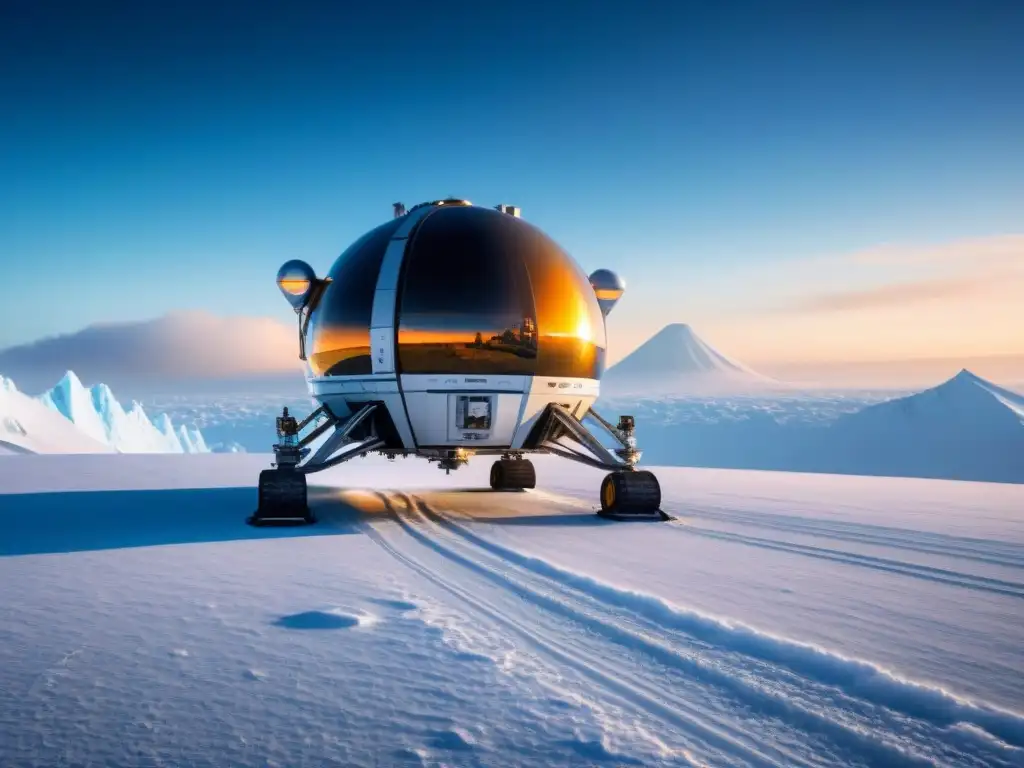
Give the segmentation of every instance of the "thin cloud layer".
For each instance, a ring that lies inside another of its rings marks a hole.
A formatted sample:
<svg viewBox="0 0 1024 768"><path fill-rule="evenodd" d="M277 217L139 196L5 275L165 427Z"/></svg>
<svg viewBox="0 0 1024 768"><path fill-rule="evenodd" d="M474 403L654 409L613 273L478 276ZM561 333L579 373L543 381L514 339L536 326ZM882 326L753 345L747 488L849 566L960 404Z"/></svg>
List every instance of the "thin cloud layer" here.
<svg viewBox="0 0 1024 768"><path fill-rule="evenodd" d="M736 278L736 293L728 309L706 319L694 318L731 353L759 367L785 363L830 363L909 360L923 357L965 360L988 356L1024 356L1024 233L928 245L885 246L848 253L777 263L747 270Z"/></svg>
<svg viewBox="0 0 1024 768"><path fill-rule="evenodd" d="M1024 263L1024 234L1006 234L987 237L959 240L948 243L921 246L907 245L885 245L852 253L844 257L850 261L865 264L890 265L939 266L947 265L990 268L996 266L1012 266Z"/></svg>
<svg viewBox="0 0 1024 768"><path fill-rule="evenodd" d="M929 246L882 246L808 264L805 273L807 283L804 295L795 296L783 310L800 312L830 312L902 307L927 301L977 299L989 294L1004 294L1008 286L1024 281L1024 235L1001 235ZM844 290L837 290L814 284L815 267L831 276L844 275L852 281L869 283Z"/></svg>
<svg viewBox="0 0 1024 768"><path fill-rule="evenodd" d="M52 384L67 370L74 370L84 381L113 383L212 379L299 371L297 328L271 318L255 317L222 317L204 312L176 312L154 320L111 324L95 324L75 333L51 337L0 351L0 371L26 387Z"/></svg>
<svg viewBox="0 0 1024 768"><path fill-rule="evenodd" d="M907 305L918 302L967 296L985 290L993 285L994 278L955 277L925 280L885 285L874 288L814 296L799 300L794 308L799 311L819 312L858 310Z"/></svg>

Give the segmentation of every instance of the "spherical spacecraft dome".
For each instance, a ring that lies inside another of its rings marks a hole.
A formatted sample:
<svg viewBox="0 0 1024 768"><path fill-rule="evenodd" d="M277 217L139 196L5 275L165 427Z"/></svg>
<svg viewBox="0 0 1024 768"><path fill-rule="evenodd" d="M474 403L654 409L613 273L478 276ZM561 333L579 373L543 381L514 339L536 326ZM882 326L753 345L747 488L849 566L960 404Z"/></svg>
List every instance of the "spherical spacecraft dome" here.
<svg viewBox="0 0 1024 768"><path fill-rule="evenodd" d="M414 209L366 233L338 257L328 275L330 281L311 314L307 335L308 362L313 376L364 376L376 373L474 375L521 375L599 379L604 370L606 342L604 318L592 284L578 264L545 233L522 219L493 209L462 204L443 204Z"/></svg>

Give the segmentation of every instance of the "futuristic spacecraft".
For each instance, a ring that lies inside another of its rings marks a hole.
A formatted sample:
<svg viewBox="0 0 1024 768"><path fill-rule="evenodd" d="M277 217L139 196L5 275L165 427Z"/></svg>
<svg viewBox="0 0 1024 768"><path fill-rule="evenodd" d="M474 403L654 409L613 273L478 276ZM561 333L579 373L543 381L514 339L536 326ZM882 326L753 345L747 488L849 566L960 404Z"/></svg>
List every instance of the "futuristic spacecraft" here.
<svg viewBox="0 0 1024 768"><path fill-rule="evenodd" d="M275 464L260 473L257 511L248 521L255 525L284 525L316 522L307 504L306 475L372 452L394 457L413 455L427 459L450 473L476 455L495 456L489 486L497 492L535 488L536 474L528 454L545 452L609 471L600 488L601 515L615 519L662 519L660 486L653 473L635 468L642 453L636 448L633 417L621 415L614 426L590 408L598 396L606 349L605 318L624 292L624 282L610 270L597 270L588 278L572 258L542 231L523 220L515 206L479 207L460 199L445 199L406 208L394 203L394 218L368 232L343 252L323 279L304 261L288 261L278 271L277 284L298 315L300 358L306 362L309 393L320 406L299 423L285 408L276 425ZM582 422L588 415L619 446L609 450Z"/></svg>

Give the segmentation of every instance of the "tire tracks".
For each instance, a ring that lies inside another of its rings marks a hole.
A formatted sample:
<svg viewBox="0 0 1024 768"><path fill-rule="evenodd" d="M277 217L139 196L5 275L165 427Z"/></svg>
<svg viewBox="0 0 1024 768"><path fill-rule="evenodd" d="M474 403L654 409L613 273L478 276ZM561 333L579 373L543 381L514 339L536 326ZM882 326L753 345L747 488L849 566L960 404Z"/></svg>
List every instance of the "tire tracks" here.
<svg viewBox="0 0 1024 768"><path fill-rule="evenodd" d="M610 586L486 539L452 518L433 511L422 500L418 506L433 515L436 521L504 562L514 562L554 585L570 588L579 596L601 603L616 611L613 621L618 622L624 617L639 618L654 634L679 633L706 643L708 648L717 648L761 662L776 670L788 669L806 683L815 683L844 692L850 704L869 704L882 711L890 711L939 729L966 723L997 738L1019 753L1024 746L1024 717L1021 713L963 699L939 688L900 678L868 662L844 657L814 646L770 636L742 626L731 626L714 619L678 609L655 597ZM883 725L906 728L907 723L888 722ZM936 739L936 733L928 733L923 738Z"/></svg>
<svg viewBox="0 0 1024 768"><path fill-rule="evenodd" d="M574 670L606 693L606 698L627 712L631 711L657 719L695 738L703 744L689 744L690 749L708 748L722 757L741 760L746 765L774 768L778 766L812 765L787 752L771 749L773 756L712 723L693 707L685 716L675 702L665 703L666 693L632 679L623 681L621 670L589 654L584 658L579 658L539 632L512 619L491 602L474 594L416 558L401 551L372 525L367 525L367 534L385 551L428 581L467 605L476 613L520 640L556 666ZM534 604L549 602L558 608L555 600L538 595L508 579L506 575L489 569L431 539L403 517L386 494L377 494L403 532L419 544L455 564L493 583L501 590ZM409 511L415 513L413 504L408 499Z"/></svg>
<svg viewBox="0 0 1024 768"><path fill-rule="evenodd" d="M687 509L685 517L713 520L724 523L746 525L789 533L898 549L967 560L1018 569L1024 568L1024 547L1011 543L858 523L837 521L823 522L792 515L765 513L753 514L719 508Z"/></svg>
<svg viewBox="0 0 1024 768"><path fill-rule="evenodd" d="M674 526L687 534L743 544L760 548L785 552L857 566L885 572L904 575L937 583L1024 599L1024 584L923 565L832 549L752 536L730 532L698 528L691 525Z"/></svg>
<svg viewBox="0 0 1024 768"><path fill-rule="evenodd" d="M417 526L395 511L395 519L404 531L426 547L457 564L463 566L556 618L580 626L602 639L626 649L625 659L649 658L707 689L708 696L734 709L737 701L760 717L772 717L797 734L811 734L870 763L903 766L935 765L934 761L875 734L875 729L837 720L818 710L806 707L797 700L778 692L778 681L752 678L703 659L699 653L688 653L658 636L667 634L662 626L640 628L623 624L620 605L611 611L591 594L522 565L521 558L509 558L457 524L418 501L400 494L411 514L419 516ZM661 685L631 678L630 686L643 689L649 697L669 701L693 718L706 717L707 706L674 697ZM747 735L741 724L716 722L714 728L730 728L739 739ZM805 762L807 757L786 753L778 757L785 766ZM605 668L608 676L622 677L621 667ZM857 714L841 707L839 715ZM481 558L497 560L496 564L481 563ZM762 748L778 750L779 746L762 744ZM693 647L693 638L685 638L685 642ZM601 666L599 657L590 660ZM470 550L468 555L454 550Z"/></svg>

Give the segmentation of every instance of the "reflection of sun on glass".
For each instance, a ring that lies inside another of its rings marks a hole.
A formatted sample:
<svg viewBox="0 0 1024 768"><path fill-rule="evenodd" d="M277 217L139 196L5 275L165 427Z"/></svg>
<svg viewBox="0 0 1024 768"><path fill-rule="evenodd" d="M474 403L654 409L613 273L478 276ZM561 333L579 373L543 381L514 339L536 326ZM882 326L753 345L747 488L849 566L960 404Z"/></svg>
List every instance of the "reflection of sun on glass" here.
<svg viewBox="0 0 1024 768"><path fill-rule="evenodd" d="M310 285L310 281L303 278L284 278L279 281L280 288L294 295L300 295L309 289Z"/></svg>
<svg viewBox="0 0 1024 768"><path fill-rule="evenodd" d="M579 315L574 335L580 339L591 340L592 334L592 330L590 322L584 310Z"/></svg>

